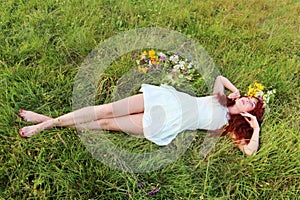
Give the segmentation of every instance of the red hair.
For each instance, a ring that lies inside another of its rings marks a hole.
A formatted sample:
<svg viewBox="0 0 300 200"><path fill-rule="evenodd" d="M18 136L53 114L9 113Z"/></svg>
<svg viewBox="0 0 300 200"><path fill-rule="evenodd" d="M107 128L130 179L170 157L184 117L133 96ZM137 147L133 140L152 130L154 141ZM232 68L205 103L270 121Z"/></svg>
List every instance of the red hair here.
<svg viewBox="0 0 300 200"><path fill-rule="evenodd" d="M222 136L224 136L230 133L235 135L234 141L235 139L238 144L241 140L245 139L246 144L248 144L251 138L253 133L253 129L245 119L244 117L239 114L230 114L230 118L228 122L228 126L225 129L221 135ZM256 117L259 124L260 125L262 124L264 111L263 104L259 99L254 109L250 112L248 112ZM235 101L226 97L226 101L225 105L228 107L235 105ZM224 102L225 97L221 97L220 100Z"/></svg>

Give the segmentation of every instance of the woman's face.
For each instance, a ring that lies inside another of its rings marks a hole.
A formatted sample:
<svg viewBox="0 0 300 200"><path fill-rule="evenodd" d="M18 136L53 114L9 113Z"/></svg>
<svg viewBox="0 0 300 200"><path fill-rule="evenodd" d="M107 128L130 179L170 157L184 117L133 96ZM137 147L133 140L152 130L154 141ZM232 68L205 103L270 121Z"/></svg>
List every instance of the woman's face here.
<svg viewBox="0 0 300 200"><path fill-rule="evenodd" d="M236 103L235 104L237 109L241 112L249 112L253 110L255 109L253 108L255 108L258 101L257 99L252 97L253 98L247 97L242 97L238 99L236 99Z"/></svg>

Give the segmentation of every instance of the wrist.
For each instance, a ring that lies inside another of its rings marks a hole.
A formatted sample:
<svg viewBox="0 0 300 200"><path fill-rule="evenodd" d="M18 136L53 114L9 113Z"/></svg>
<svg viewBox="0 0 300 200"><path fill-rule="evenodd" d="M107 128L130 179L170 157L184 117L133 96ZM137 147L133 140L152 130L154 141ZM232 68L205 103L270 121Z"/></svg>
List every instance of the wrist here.
<svg viewBox="0 0 300 200"><path fill-rule="evenodd" d="M253 131L258 131L259 132L260 131L260 127L258 126L256 127L251 127L255 130Z"/></svg>
<svg viewBox="0 0 300 200"><path fill-rule="evenodd" d="M236 93L240 91L236 88L231 92Z"/></svg>

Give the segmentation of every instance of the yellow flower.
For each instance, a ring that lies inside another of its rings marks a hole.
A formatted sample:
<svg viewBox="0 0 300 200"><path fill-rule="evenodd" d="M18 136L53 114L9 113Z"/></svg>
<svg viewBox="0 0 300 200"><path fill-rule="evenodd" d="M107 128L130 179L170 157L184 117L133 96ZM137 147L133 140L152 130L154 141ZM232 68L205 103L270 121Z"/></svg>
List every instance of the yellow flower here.
<svg viewBox="0 0 300 200"><path fill-rule="evenodd" d="M256 89L259 90L264 90L264 86L262 84L258 83L254 83L254 87L258 88Z"/></svg>
<svg viewBox="0 0 300 200"><path fill-rule="evenodd" d="M251 84L250 86L249 84L248 88L248 92L249 91L254 89Z"/></svg>
<svg viewBox="0 0 300 200"><path fill-rule="evenodd" d="M145 49L140 56L140 58L141 60L146 59L147 53L147 51Z"/></svg>
<svg viewBox="0 0 300 200"><path fill-rule="evenodd" d="M255 96L256 92L256 90L251 86L253 85L249 85L248 90L247 96L251 97L254 96Z"/></svg>
<svg viewBox="0 0 300 200"><path fill-rule="evenodd" d="M250 85L249 84L247 96L252 97L253 97L253 96L257 98L259 95L260 97L262 92L263 93L264 86L262 84L258 83L255 83Z"/></svg>
<svg viewBox="0 0 300 200"><path fill-rule="evenodd" d="M153 50L151 50L150 49L149 54L150 59L151 59L155 58L155 51Z"/></svg>
<svg viewBox="0 0 300 200"><path fill-rule="evenodd" d="M147 72L147 68L138 66L138 72L142 72L146 74Z"/></svg>

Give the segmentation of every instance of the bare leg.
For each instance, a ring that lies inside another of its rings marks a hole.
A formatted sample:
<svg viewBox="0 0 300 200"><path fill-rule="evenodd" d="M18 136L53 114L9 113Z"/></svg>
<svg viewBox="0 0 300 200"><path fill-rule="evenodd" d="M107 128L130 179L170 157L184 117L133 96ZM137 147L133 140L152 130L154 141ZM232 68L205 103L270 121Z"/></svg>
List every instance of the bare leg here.
<svg viewBox="0 0 300 200"><path fill-rule="evenodd" d="M143 94L139 94L115 102L98 106L94 106L86 107L70 113L64 115L54 119L50 119L36 125L24 127L25 128L20 129L20 134L23 136L30 137L41 131L55 127L67 127L72 126L76 124L82 124L88 122L96 121L100 119L115 118L132 114L141 113L144 111L144 105Z"/></svg>
<svg viewBox="0 0 300 200"><path fill-rule="evenodd" d="M76 126L76 127L80 129L93 130L106 130L117 131L121 131L132 134L143 134L143 122L142 124L143 118L143 113L139 113L139 114L128 115L115 118L111 118L101 119L96 121L90 122Z"/></svg>
<svg viewBox="0 0 300 200"><path fill-rule="evenodd" d="M96 121L89 122L75 126L78 128L92 130L101 130L105 129L106 130L121 131L133 134L140 134L143 132L142 123L143 114L139 112L139 114L130 115L114 118L101 119ZM37 124L48 120L53 118L40 114L31 111L21 110L20 115L25 121L30 122Z"/></svg>
<svg viewBox="0 0 300 200"><path fill-rule="evenodd" d="M104 130L121 131L132 134L143 134L143 122L142 124L143 117L143 113L137 113L139 114L128 115L115 118L107 118L94 121L81 124L77 125L76 127L80 129L87 130ZM29 126L25 127L21 130L25 132L25 134L19 133L23 136L28 137L32 136L41 130L38 129L39 124L37 125ZM38 131L36 132L28 132L30 131ZM38 128L36 129L32 129L36 127ZM50 120L46 121L47 122Z"/></svg>
<svg viewBox="0 0 300 200"><path fill-rule="evenodd" d="M30 111L24 110L20 110L19 112L19 116L23 118L25 121L35 123L33 124L38 124L45 121L52 119L53 118L43 115Z"/></svg>

